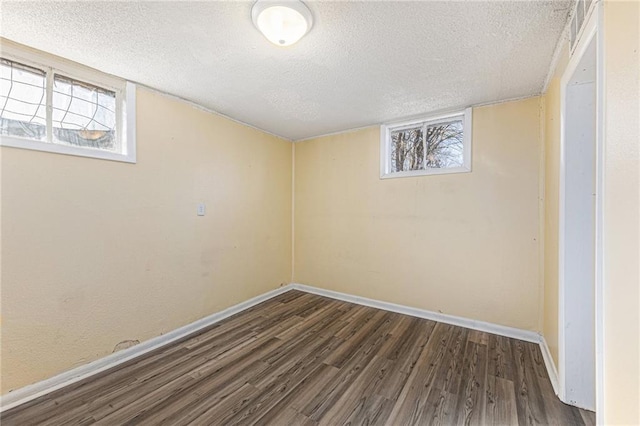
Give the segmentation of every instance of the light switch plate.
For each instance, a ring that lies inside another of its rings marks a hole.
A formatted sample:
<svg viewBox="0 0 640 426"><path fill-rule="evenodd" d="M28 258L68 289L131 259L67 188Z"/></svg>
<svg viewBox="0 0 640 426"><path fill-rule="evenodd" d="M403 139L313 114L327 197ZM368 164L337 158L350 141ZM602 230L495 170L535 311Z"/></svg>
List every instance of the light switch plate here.
<svg viewBox="0 0 640 426"><path fill-rule="evenodd" d="M206 212L206 207L204 203L199 203L197 206L197 215L200 216L204 216Z"/></svg>

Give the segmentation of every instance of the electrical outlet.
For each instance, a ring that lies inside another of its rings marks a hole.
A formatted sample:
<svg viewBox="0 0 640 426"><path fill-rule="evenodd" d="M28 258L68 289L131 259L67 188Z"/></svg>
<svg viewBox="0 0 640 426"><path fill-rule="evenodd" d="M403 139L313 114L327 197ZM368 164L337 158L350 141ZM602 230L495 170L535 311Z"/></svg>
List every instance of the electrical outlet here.
<svg viewBox="0 0 640 426"><path fill-rule="evenodd" d="M199 203L197 206L197 215L200 216L204 216L206 212L206 207L204 203Z"/></svg>

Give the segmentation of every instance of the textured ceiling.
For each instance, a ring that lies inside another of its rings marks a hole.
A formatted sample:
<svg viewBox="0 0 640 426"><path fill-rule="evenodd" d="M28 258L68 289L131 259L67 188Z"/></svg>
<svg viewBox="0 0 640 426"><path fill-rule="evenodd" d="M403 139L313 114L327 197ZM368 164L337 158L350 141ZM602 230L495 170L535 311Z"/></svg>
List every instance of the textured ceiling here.
<svg viewBox="0 0 640 426"><path fill-rule="evenodd" d="M251 25L250 2L12 2L2 0L1 4L0 35L13 40L186 99L257 127L293 140L374 124L429 112L538 94L542 89L555 46L565 22L571 0L535 1L307 2L315 17L314 28L298 43L285 49L272 45Z"/></svg>

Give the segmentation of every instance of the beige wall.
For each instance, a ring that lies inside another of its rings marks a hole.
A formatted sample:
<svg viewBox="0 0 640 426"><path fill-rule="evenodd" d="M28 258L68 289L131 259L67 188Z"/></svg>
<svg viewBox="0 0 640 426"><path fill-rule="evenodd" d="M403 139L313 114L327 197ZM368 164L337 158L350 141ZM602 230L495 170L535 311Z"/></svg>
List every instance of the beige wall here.
<svg viewBox="0 0 640 426"><path fill-rule="evenodd" d="M121 340L147 340L291 281L291 186L292 148L291 143L159 94L140 88L137 93L137 165L8 148L0 149L2 161L2 394L109 354ZM207 216L196 217L196 203L206 202Z"/></svg>
<svg viewBox="0 0 640 426"><path fill-rule="evenodd" d="M134 165L0 147L1 183L1 314L2 393L107 355L121 340L146 340L288 282L291 276L291 144L285 141L142 88L138 93L138 164ZM558 209L560 78L569 58L566 46L545 96L474 109L473 173L379 180L379 129L375 127L302 142L295 145L295 282L530 330L542 330L556 364L558 316ZM640 374L640 273L639 136L638 32L640 2L605 2L606 101L605 228L605 420L607 424L640 424ZM538 200L540 179L544 181L543 217L539 217ZM195 216L196 202L207 202L207 216Z"/></svg>
<svg viewBox="0 0 640 426"><path fill-rule="evenodd" d="M640 220L639 193L640 160L639 151L640 86L638 80L640 65L638 57L640 6L639 2L607 1L604 7L605 99L605 124L604 213L605 255L604 348L604 424L640 424L640 322L639 259ZM545 261L544 266L545 284L544 323L543 332L557 365L558 291L558 241L558 193L560 121L560 80L568 59L566 46L545 97Z"/></svg>
<svg viewBox="0 0 640 426"><path fill-rule="evenodd" d="M529 330L539 330L540 299L538 225L541 98L535 98L478 108L473 111L473 173L380 180L379 175L379 127L295 143L295 272L294 281L362 296Z"/></svg>
<svg viewBox="0 0 640 426"><path fill-rule="evenodd" d="M640 66L638 54L639 42L640 3L631 1L606 1L604 8L605 94L605 117L604 219L605 294L604 307L604 414L605 424L640 424L640 315L639 264L640 214L639 197L640 157L639 153L640 85L638 81ZM568 48L566 45L545 96L545 167L544 310L543 333L557 366L558 359L558 207L560 139L560 79L568 61Z"/></svg>
<svg viewBox="0 0 640 426"><path fill-rule="evenodd" d="M563 47L553 76L549 83L547 91L543 97L544 101L544 237L544 266L543 270L544 283L543 324L542 331L556 366L558 365L558 300L559 296L558 283L559 274L558 263L559 248L558 244L559 228L559 190L560 144L561 131L560 124L560 94L561 78L569 58L569 47L567 41Z"/></svg>
<svg viewBox="0 0 640 426"><path fill-rule="evenodd" d="M640 42L640 2L607 1L604 6L605 98L604 233L604 405L605 424L640 425L640 193Z"/></svg>

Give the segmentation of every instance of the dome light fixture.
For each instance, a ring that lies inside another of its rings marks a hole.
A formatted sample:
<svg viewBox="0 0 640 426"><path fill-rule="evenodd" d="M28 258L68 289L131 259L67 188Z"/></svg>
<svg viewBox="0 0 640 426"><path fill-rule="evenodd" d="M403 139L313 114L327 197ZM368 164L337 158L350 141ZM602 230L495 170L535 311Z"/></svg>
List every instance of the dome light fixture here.
<svg viewBox="0 0 640 426"><path fill-rule="evenodd" d="M257 0L253 6L251 13L253 23L260 32L271 42L279 46L290 46L299 40L311 29L313 22L313 17L311 12L305 4L298 0Z"/></svg>

